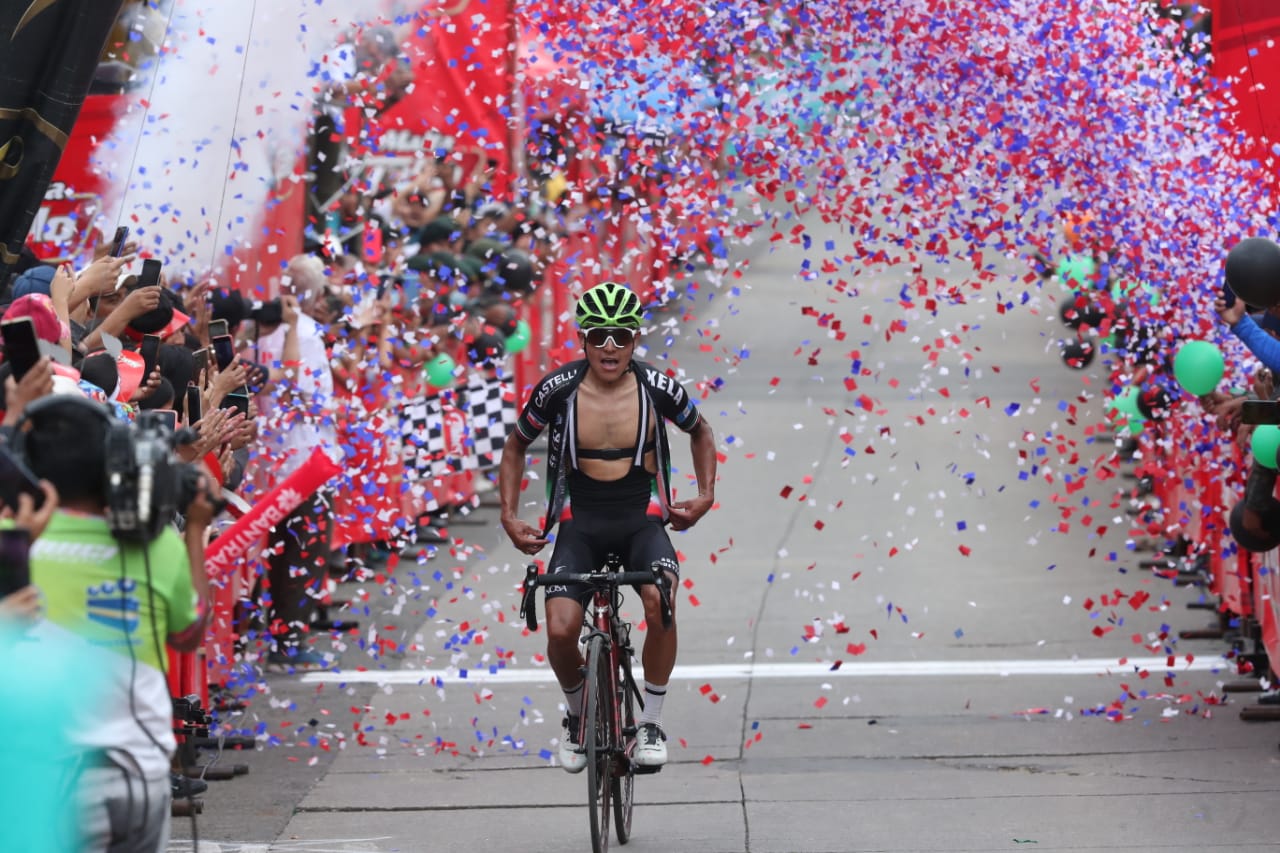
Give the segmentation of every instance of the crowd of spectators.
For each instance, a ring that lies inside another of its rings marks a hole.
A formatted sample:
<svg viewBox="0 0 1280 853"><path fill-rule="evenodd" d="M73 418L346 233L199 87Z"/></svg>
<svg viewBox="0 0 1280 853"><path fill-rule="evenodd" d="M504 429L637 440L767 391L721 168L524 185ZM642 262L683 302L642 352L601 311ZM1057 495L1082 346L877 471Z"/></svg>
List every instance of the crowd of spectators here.
<svg viewBox="0 0 1280 853"><path fill-rule="evenodd" d="M35 627L49 623L98 643L108 622L133 654L117 664L109 726L67 727L70 754L87 755L99 807L85 833L111 833L113 801L145 794L146 839L167 831L173 738L164 646L180 651L198 647L208 626L212 596L202 549L232 519L228 506L251 507L322 449L342 471L273 528L246 565L252 583L236 605L236 662L253 669L293 671L334 666L329 630L341 626L326 605L334 581L392 567L402 553L424 562L447 540L450 514L469 511L489 488L515 404L508 348L519 335L521 302L535 289L551 238L539 218L487 194L488 168L454 184L443 161L429 160L420 171L382 194L351 180L330 215L355 221L355 240L326 225L280 273L278 293L264 300L163 269L156 279L133 243L103 243L82 266L46 263L28 252L0 287L5 458L18 473L0 486L0 501L30 544L30 575L6 584L0 608L7 643L27 642ZM129 479L136 503L164 516L163 523L135 540L116 535L114 437L130 435L128 460L159 446L178 477L172 490ZM463 450L443 445L445 407L490 420L484 453L466 436ZM10 493L25 479L45 484L40 513ZM479 389L497 404L470 411L467 394ZM22 332L34 332L33 367L23 363ZM135 640L138 612L149 622L156 640ZM379 254L368 252L371 228L382 238ZM474 460L468 471L457 466L459 452Z"/></svg>

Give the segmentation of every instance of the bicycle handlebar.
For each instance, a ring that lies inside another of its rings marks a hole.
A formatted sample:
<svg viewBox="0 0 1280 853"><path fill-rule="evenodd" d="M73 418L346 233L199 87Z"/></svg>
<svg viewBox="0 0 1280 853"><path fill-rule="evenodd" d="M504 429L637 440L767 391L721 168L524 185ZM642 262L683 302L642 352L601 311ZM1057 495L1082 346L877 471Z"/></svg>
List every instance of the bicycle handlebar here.
<svg viewBox="0 0 1280 853"><path fill-rule="evenodd" d="M536 631L538 627L534 594L538 586L585 584L595 589L604 589L627 585L638 586L652 584L659 588L661 605L661 617L664 628L670 628L673 620L669 579L660 567L654 566L650 571L605 571L593 573L557 573L545 575L539 574L537 564L529 564L526 568L526 576L522 585L522 597L520 613L530 631Z"/></svg>

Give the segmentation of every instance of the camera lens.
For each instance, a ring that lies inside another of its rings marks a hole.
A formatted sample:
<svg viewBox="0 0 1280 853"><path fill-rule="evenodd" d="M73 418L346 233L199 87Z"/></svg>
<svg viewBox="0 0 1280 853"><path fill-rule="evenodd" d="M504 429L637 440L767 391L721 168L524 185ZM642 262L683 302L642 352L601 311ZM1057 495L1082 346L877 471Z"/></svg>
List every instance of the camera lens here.
<svg viewBox="0 0 1280 853"><path fill-rule="evenodd" d="M254 302L250 312L250 318L260 325L279 325L283 320L282 304L280 298L270 300Z"/></svg>

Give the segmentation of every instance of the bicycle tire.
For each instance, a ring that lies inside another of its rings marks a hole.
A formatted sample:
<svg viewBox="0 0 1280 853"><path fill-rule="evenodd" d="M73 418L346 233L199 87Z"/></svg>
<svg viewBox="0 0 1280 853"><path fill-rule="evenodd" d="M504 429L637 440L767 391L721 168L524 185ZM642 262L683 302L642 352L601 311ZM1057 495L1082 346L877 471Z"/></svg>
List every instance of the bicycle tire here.
<svg viewBox="0 0 1280 853"><path fill-rule="evenodd" d="M625 740L625 753L619 762L619 766L612 781L612 792L616 836L620 845L625 845L631 836L634 796L635 767L633 757L636 743L635 690L628 649L619 648L618 675L615 690L620 702L621 727L619 740Z"/></svg>
<svg viewBox="0 0 1280 853"><path fill-rule="evenodd" d="M610 686L610 663L603 636L596 635L590 638L587 647L587 666L585 704L582 720L584 742L587 755L587 778L591 836L593 853L607 853L609 841L610 802L613 755L612 723L613 717L613 697Z"/></svg>

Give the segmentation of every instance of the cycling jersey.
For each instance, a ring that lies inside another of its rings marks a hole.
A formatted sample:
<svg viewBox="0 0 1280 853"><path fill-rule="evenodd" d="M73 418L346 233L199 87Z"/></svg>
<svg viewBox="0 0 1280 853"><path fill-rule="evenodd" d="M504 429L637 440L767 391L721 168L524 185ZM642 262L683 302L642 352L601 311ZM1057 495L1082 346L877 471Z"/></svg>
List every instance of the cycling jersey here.
<svg viewBox="0 0 1280 853"><path fill-rule="evenodd" d="M577 390L588 369L587 360L579 359L545 375L534 388L516 424L516 429L526 442L532 442L549 426L549 451L547 461L547 505L542 534L546 536L559 520L565 505L568 470L578 468L580 454L576 445L576 414ZM648 424L656 420L657 504L662 522L668 519L671 500L670 483L670 449L664 421L671 421L684 432L692 432L700 422L701 416L691 397L681 383L652 365L632 360L628 369L637 376L641 401L640 436L634 448L633 468L642 466L645 452L650 449L642 438L648 434Z"/></svg>

